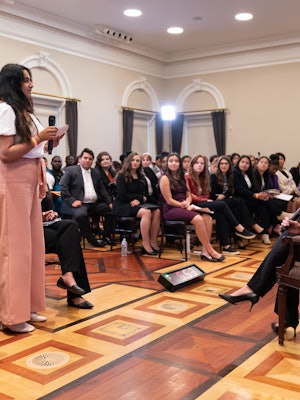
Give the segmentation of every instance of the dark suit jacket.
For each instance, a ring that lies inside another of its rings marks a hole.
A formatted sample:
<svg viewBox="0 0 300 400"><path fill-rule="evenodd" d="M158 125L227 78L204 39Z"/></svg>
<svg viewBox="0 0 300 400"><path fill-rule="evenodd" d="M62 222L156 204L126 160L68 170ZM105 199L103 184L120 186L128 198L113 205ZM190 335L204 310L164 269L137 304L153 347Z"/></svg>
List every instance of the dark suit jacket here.
<svg viewBox="0 0 300 400"><path fill-rule="evenodd" d="M81 169L80 165L75 165L67 168L64 175L61 179L60 183L62 200L62 206L61 211L65 214L70 214L70 208L72 208L72 204L75 200L79 200L83 202L84 196L84 183ZM98 171L92 168L91 169L91 175L95 190L98 197L98 202L103 202L107 204L107 205L111 203L111 199L107 191L104 186L102 179Z"/></svg>
<svg viewBox="0 0 300 400"><path fill-rule="evenodd" d="M234 168L233 170L234 178L234 183L235 195L242 198L247 199L253 199L254 190L251 188L250 190L242 174L238 168ZM253 181L250 177L250 179L253 185Z"/></svg>

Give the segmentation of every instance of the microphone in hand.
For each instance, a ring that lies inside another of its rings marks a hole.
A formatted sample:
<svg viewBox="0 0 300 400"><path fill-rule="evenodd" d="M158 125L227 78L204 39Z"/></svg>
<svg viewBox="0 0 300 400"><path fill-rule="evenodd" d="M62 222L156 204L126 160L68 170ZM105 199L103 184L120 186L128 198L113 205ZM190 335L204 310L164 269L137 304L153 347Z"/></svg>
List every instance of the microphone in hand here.
<svg viewBox="0 0 300 400"><path fill-rule="evenodd" d="M55 126L56 120L55 116L51 115L50 114L48 121L49 126ZM53 139L52 139L48 141L48 154L52 154L53 146Z"/></svg>
<svg viewBox="0 0 300 400"><path fill-rule="evenodd" d="M292 216L291 216L289 220L296 221L300 216L300 206ZM283 232L289 227L287 226L288 227L283 226L281 226L281 232Z"/></svg>

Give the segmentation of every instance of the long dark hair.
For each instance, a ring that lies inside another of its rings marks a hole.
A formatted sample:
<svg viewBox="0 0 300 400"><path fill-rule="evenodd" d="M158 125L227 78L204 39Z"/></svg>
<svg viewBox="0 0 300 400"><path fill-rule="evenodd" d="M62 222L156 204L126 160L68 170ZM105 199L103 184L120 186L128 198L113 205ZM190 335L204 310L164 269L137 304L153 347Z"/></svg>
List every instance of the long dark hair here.
<svg viewBox="0 0 300 400"><path fill-rule="evenodd" d="M235 168L241 172L239 165L242 159L247 158L249 162L249 167L247 171L246 172L246 176L247 174L252 184L253 182L253 170L251 166L251 160L249 156L250 155L241 155L235 167L233 168Z"/></svg>
<svg viewBox="0 0 300 400"><path fill-rule="evenodd" d="M17 64L6 64L2 69L0 73L0 99L10 105L13 109L16 116L15 125L17 134L21 137L21 142L30 142L31 134L29 127L31 120L28 115L28 113L33 113L33 105L31 100L27 99L22 90L22 86L24 79L24 70L26 70L30 76L30 79L32 76L31 71L27 67Z"/></svg>
<svg viewBox="0 0 300 400"><path fill-rule="evenodd" d="M182 164L182 160L177 152L168 153L166 170L164 174L165 175L167 176L170 182L170 186L171 190L176 190L177 186L182 186L187 192L187 187ZM168 162L170 158L170 157L174 156L178 158L179 164L179 168L176 174L176 176L173 175L168 166Z"/></svg>
<svg viewBox="0 0 300 400"><path fill-rule="evenodd" d="M218 161L217 166L217 170L215 174L217 178L218 185L222 186L223 188L224 182L224 176L221 171L220 168L220 163L224 160L229 163L229 168L225 175L226 175L228 187L228 193L233 194L234 192L234 180L233 176L232 165L230 157L226 156L221 156Z"/></svg>

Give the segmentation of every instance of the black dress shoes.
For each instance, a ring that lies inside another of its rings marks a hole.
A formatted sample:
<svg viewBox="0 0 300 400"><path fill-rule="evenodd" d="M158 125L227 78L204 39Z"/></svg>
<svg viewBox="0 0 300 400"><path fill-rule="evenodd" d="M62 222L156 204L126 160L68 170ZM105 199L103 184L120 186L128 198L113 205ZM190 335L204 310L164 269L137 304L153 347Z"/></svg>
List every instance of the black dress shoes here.
<svg viewBox="0 0 300 400"><path fill-rule="evenodd" d="M72 301L74 300L68 300L68 305L69 307L73 307L81 309L90 309L94 307L94 305L88 301L87 300L83 302L76 304Z"/></svg>
<svg viewBox="0 0 300 400"><path fill-rule="evenodd" d="M85 290L81 288L77 285L70 286L72 287L66 285L62 277L60 277L57 282L57 286L60 288L65 289L74 294L81 295L85 294Z"/></svg>
<svg viewBox="0 0 300 400"><path fill-rule="evenodd" d="M108 246L108 241L104 239L105 240L101 240L100 239L96 240L92 242L90 242L93 247L97 247L101 248L106 246L107 244Z"/></svg>

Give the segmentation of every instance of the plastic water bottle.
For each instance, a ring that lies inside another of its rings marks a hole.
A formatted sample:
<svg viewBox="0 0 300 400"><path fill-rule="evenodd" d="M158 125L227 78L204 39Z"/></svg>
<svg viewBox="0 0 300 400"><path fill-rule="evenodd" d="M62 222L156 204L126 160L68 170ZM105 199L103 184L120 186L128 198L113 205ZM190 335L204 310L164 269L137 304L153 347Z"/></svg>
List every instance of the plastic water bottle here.
<svg viewBox="0 0 300 400"><path fill-rule="evenodd" d="M121 256L127 256L128 252L128 247L126 238L123 238L121 245Z"/></svg>

